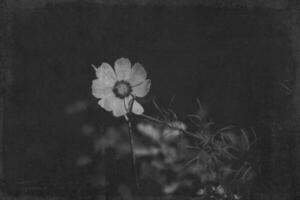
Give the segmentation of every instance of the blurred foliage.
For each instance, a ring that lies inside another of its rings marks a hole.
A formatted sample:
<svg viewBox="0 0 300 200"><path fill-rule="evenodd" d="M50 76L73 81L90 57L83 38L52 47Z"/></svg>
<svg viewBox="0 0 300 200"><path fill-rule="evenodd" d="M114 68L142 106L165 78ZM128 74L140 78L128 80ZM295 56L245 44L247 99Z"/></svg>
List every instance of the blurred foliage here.
<svg viewBox="0 0 300 200"><path fill-rule="evenodd" d="M206 108L198 101L198 107L197 112L186 116L180 119L175 112L171 109L173 98L167 108L161 108L154 99L153 104L156 109L158 114L154 117L145 115L139 116L133 116L134 128L134 151L137 161L137 167L141 186L139 194L147 195L146 189L149 195L154 195L151 189L155 188L155 195L174 196L188 196L198 199L243 199L242 197L248 195L255 176L255 171L249 156L251 147L256 141L256 135L253 129L245 129L234 126L228 126L217 130L215 123L210 119ZM105 188L110 184L112 180L108 180L107 171L107 167L114 168L117 164L118 174L114 177L121 180L116 181L116 187L120 196L126 197L130 199L135 195L136 191L132 183L134 179L124 180L122 173L127 174L133 174L131 170L130 150L128 133L128 129L124 121L117 125L115 124L111 126L98 129L91 125L84 125L82 129L83 133L93 138L95 155L84 155L78 159L78 165L82 167L89 167L93 166L93 174L89 177L93 186ZM107 149L112 149L114 153L109 158L112 162L112 166L105 159L107 153Z"/></svg>

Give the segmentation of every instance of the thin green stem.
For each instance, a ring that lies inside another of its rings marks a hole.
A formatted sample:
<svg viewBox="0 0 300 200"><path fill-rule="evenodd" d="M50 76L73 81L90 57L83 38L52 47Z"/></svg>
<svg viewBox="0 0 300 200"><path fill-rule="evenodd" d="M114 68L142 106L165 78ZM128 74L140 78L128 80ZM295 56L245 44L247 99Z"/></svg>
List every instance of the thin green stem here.
<svg viewBox="0 0 300 200"><path fill-rule="evenodd" d="M128 116L125 115L125 118L127 122L128 127L128 131L130 139L130 146L132 161L133 171L135 178L135 183L137 188L139 188L139 184L137 171L136 166L136 158L134 150L134 141L133 136L132 125L131 121L128 117Z"/></svg>

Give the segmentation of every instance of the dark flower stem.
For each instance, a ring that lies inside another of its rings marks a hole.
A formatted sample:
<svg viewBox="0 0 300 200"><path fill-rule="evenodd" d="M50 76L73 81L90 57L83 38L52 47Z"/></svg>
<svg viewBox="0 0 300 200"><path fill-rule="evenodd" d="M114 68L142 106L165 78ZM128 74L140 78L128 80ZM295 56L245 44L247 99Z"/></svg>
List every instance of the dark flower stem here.
<svg viewBox="0 0 300 200"><path fill-rule="evenodd" d="M131 120L125 115L125 118L127 122L128 127L128 131L130 139L130 147L132 160L133 172L134 174L136 187L139 188L139 184L137 171L136 166L136 158L134 150L134 146L133 133Z"/></svg>

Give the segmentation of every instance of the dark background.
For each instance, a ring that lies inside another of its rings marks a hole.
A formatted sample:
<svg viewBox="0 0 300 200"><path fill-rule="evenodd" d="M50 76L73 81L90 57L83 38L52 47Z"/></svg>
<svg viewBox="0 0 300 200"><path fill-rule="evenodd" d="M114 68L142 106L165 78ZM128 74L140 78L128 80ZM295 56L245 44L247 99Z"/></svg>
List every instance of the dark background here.
<svg viewBox="0 0 300 200"><path fill-rule="evenodd" d="M91 95L91 82L95 77L91 64L99 65L103 62L113 63L118 57L127 57L133 62L139 62L144 65L152 82L150 97L156 97L161 104L167 104L172 96L176 96L174 107L181 117L195 111L197 97L207 106L211 116L220 127L230 124L234 124L244 127L254 126L261 140L257 148L261 155L258 159L262 167L263 183L272 177L270 156L272 151L270 139L272 134L270 124L283 119L289 108L288 103L289 95L279 84L284 80L294 81L294 71L291 60L291 51L287 25L275 20L278 13L270 9L252 8L217 8L198 6L111 6L86 3L65 3L63 4L49 4L30 13L15 13L13 17L12 37L14 45L13 58L13 85L7 102L5 118L5 141L6 157L5 172L7 181L11 185L21 182L27 182L54 187L60 187L80 180L82 172L76 165L76 161L81 154L92 151L92 140L82 134L82 125L90 121L109 125L113 119L104 111L97 106L97 102ZM74 114L71 108L74 103L89 110Z"/></svg>

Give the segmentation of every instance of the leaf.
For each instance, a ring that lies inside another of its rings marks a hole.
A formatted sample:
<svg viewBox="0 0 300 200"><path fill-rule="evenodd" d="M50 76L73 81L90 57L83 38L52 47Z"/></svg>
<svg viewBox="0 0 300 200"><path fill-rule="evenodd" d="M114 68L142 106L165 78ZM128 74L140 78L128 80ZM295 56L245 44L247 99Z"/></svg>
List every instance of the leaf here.
<svg viewBox="0 0 300 200"><path fill-rule="evenodd" d="M194 162L198 160L199 159L198 155L196 156L190 160L185 163L183 167L185 168L190 165Z"/></svg>
<svg viewBox="0 0 300 200"><path fill-rule="evenodd" d="M228 166L223 166L225 167L221 167L220 172L221 172L223 177L227 177L234 173L235 172L237 171Z"/></svg>
<svg viewBox="0 0 300 200"><path fill-rule="evenodd" d="M171 108L173 103L175 99L175 95L173 95L170 100L168 105L168 109L170 109Z"/></svg>
<svg viewBox="0 0 300 200"><path fill-rule="evenodd" d="M157 104L155 99L153 99L153 104L154 106L160 114L164 119L164 120L168 120L167 119L163 111L158 105L159 104Z"/></svg>
<svg viewBox="0 0 300 200"><path fill-rule="evenodd" d="M172 120L178 120L177 114L171 109L169 107L167 110L172 116L171 115Z"/></svg>
<svg viewBox="0 0 300 200"><path fill-rule="evenodd" d="M186 146L186 148L194 150L198 150L201 151L204 150L196 146Z"/></svg>
<svg viewBox="0 0 300 200"><path fill-rule="evenodd" d="M250 146L251 146L256 143L257 139L257 135L253 127L251 127L251 131L253 134L253 138L254 136L253 142L251 142Z"/></svg>
<svg viewBox="0 0 300 200"><path fill-rule="evenodd" d="M198 106L198 112L197 113L198 115L201 119L202 120L207 117L207 112L203 107L199 99L198 98L196 99Z"/></svg>
<svg viewBox="0 0 300 200"><path fill-rule="evenodd" d="M230 152L229 150L232 149L236 150L236 148L230 147L226 147L223 149L223 153L225 153L225 155L228 155L226 156L232 159L237 159L237 156Z"/></svg>
<svg viewBox="0 0 300 200"><path fill-rule="evenodd" d="M194 114L189 114L191 115L188 115L184 118L188 118L193 124L199 128L202 128L201 119L198 115Z"/></svg>
<svg viewBox="0 0 300 200"><path fill-rule="evenodd" d="M218 130L216 134L217 134L222 132L236 127L235 125L231 125L224 127Z"/></svg>
<svg viewBox="0 0 300 200"><path fill-rule="evenodd" d="M249 150L250 148L250 144L248 136L245 130L243 129L241 129L242 135L246 146L246 150Z"/></svg>
<svg viewBox="0 0 300 200"><path fill-rule="evenodd" d="M252 169L251 165L247 162L245 162L235 174L233 179L232 182L240 181L244 183L246 183L247 179L247 176L248 174Z"/></svg>
<svg viewBox="0 0 300 200"><path fill-rule="evenodd" d="M249 166L248 167L244 172L241 178L241 181L245 183L245 182L250 181L251 177L252 179L251 174L252 168L253 167Z"/></svg>

